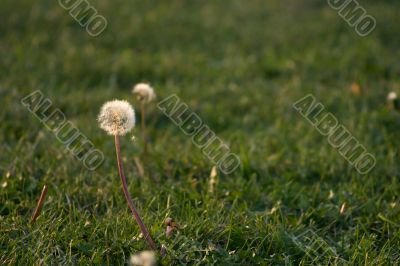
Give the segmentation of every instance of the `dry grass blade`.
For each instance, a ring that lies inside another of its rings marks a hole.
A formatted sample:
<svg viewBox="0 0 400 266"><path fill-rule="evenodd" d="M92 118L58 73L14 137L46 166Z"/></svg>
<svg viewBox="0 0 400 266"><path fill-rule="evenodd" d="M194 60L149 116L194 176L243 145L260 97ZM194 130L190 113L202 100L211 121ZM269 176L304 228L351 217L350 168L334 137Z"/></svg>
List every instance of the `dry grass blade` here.
<svg viewBox="0 0 400 266"><path fill-rule="evenodd" d="M215 186L217 182L217 170L216 166L213 166L210 174L209 185L209 192L212 193L214 192Z"/></svg>
<svg viewBox="0 0 400 266"><path fill-rule="evenodd" d="M31 224L33 224L36 220L40 214L43 204L44 200L46 196L47 192L48 189L46 185L44 185L42 190L41 195L39 199L35 210L31 218Z"/></svg>

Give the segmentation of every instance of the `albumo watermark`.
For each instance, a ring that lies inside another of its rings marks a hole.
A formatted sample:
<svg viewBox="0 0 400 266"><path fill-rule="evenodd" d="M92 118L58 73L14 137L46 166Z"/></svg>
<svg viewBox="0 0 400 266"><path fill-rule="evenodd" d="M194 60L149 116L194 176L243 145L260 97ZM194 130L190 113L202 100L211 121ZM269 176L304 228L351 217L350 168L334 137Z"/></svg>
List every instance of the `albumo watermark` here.
<svg viewBox="0 0 400 266"><path fill-rule="evenodd" d="M310 229L307 230L298 234L287 234L297 248L304 252L307 257L311 260L311 265L321 265L322 263L326 263L336 265L346 265L348 262L340 256L337 252L335 247L329 243L323 238L318 235L317 233Z"/></svg>
<svg viewBox="0 0 400 266"><path fill-rule="evenodd" d="M85 27L88 34L94 37L99 35L106 29L107 25L107 21L104 16L98 14L97 10L86 0L58 0L59 5L64 9L68 11L71 16L82 26L80 27Z"/></svg>
<svg viewBox="0 0 400 266"><path fill-rule="evenodd" d="M366 151L367 150L344 126L340 124L335 116L331 113L326 111L325 107L321 103L317 102L313 95L309 94L293 104L293 108L297 111L308 121L315 127L320 134L328 137L328 143L338 151L360 174L367 174L376 166L376 160L374 156Z"/></svg>
<svg viewBox="0 0 400 266"><path fill-rule="evenodd" d="M235 171L239 167L241 162L239 156L231 152L229 147L205 124L202 122L201 118L188 107L188 105L182 102L177 95L171 95L158 103L158 107L174 124L180 128L185 135L191 136L193 144L201 150L203 154L225 174L229 174Z"/></svg>
<svg viewBox="0 0 400 266"><path fill-rule="evenodd" d="M349 26L354 28L358 35L363 37L368 35L375 29L376 25L376 19L367 13L367 11L355 0L328 0L328 3L331 8L337 11L340 16L347 22Z"/></svg>
<svg viewBox="0 0 400 266"><path fill-rule="evenodd" d="M55 136L76 159L81 161L86 168L92 171L98 168L104 162L104 156L102 152L94 147L94 144L82 133L76 128L72 122L66 120L65 114L59 108L54 108L51 100L45 97L41 91L37 90L28 95L21 100L22 105L26 107L36 118L44 124L47 129L53 132Z"/></svg>

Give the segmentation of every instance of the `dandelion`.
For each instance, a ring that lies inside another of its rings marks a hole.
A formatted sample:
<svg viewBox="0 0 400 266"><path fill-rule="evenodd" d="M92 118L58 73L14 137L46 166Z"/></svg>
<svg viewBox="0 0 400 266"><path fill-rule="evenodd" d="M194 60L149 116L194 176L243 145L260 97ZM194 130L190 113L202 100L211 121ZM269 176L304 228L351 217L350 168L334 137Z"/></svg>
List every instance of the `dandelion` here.
<svg viewBox="0 0 400 266"><path fill-rule="evenodd" d="M100 127L110 135L113 135L115 140L116 153L118 168L124 194L127 201L128 205L146 240L152 249L156 250L156 245L152 239L149 232L140 217L134 205L128 190L126 179L124 174L120 151L120 146L119 137L124 135L131 131L135 124L135 114L131 105L126 101L115 100L105 103L102 107L98 119Z"/></svg>
<svg viewBox="0 0 400 266"><path fill-rule="evenodd" d="M115 100L106 103L102 106L98 120L101 128L105 131L110 135L117 135L122 136L126 134L131 131L135 124L135 114L133 109L131 105L126 101Z"/></svg>
<svg viewBox="0 0 400 266"><path fill-rule="evenodd" d="M136 85L135 85L132 91L137 97L138 101L140 102L141 112L141 122L142 136L144 140L144 143L143 154L147 154L147 145L146 126L145 122L146 110L146 104L150 103L152 101L156 98L156 95L153 88L148 84L144 83L140 83Z"/></svg>
<svg viewBox="0 0 400 266"><path fill-rule="evenodd" d="M396 92L390 92L387 97L388 104L391 106L389 107L397 110L400 110L400 100L399 100L397 95Z"/></svg>
<svg viewBox="0 0 400 266"><path fill-rule="evenodd" d="M152 101L156 98L156 95L153 88L148 84L144 83L140 83L136 85L135 85L132 92L137 95L137 99L140 101L144 101L147 103L151 102Z"/></svg>
<svg viewBox="0 0 400 266"><path fill-rule="evenodd" d="M388 102L389 101L392 101L397 99L397 94L394 92L390 92L387 97Z"/></svg>
<svg viewBox="0 0 400 266"><path fill-rule="evenodd" d="M130 265L135 266L155 266L157 262L156 259L155 253L151 251L143 251L139 253L131 256L129 261Z"/></svg>

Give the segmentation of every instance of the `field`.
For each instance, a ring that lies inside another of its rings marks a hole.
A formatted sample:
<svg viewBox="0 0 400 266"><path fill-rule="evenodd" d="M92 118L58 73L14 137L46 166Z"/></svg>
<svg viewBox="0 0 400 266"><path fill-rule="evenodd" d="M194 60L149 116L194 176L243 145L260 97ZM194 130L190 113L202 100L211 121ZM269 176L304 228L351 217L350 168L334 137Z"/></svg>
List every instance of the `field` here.
<svg viewBox="0 0 400 266"><path fill-rule="evenodd" d="M134 131L121 139L121 150L130 192L156 243L167 248L167 256L158 258L159 265L400 265L400 113L388 108L386 97L391 90L400 94L400 52L399 1L358 1L377 22L376 29L363 38L324 1L311 0L193 1L112 1L90 0L90 4L107 20L107 28L97 37L90 36L57 1L1 0L0 8L0 265L125 265L132 254L149 249L126 205L118 175L113 139L99 128L96 119L103 102L115 99L126 99L134 106L138 122ZM219 172L212 182L210 175L213 164L181 129L157 108L157 103L175 93L241 160L240 167L230 175ZM366 174L361 174L293 107L294 103L309 94L324 105L376 159L375 168ZM94 171L88 170L20 101L38 89L104 154L104 163ZM146 118L149 140L149 156L143 157L139 107L131 89L138 82L150 82L157 94L157 101L149 104ZM29 221L44 184L49 187L41 214L33 225ZM171 216L179 226L170 237L166 237L164 220ZM141 159L146 175L141 176L134 162L135 155Z"/></svg>

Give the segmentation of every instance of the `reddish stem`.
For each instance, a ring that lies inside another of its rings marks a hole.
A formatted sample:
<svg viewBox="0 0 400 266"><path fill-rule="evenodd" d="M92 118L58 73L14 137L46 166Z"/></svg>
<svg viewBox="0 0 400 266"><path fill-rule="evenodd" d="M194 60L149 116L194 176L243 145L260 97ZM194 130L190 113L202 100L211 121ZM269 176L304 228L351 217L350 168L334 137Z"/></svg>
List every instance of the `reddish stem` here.
<svg viewBox="0 0 400 266"><path fill-rule="evenodd" d="M41 195L39 199L35 210L31 218L31 224L33 224L36 220L39 215L42 208L45 197L48 189L46 185L44 185L42 190Z"/></svg>
<svg viewBox="0 0 400 266"><path fill-rule="evenodd" d="M126 178L124 174L122 162L120 154L120 145L118 135L115 135L115 143L117 160L119 173L121 179L123 191L129 207L145 238L148 243L153 250L156 250L157 248L153 240L152 239L148 230L142 221L134 205L129 193L127 186Z"/></svg>

